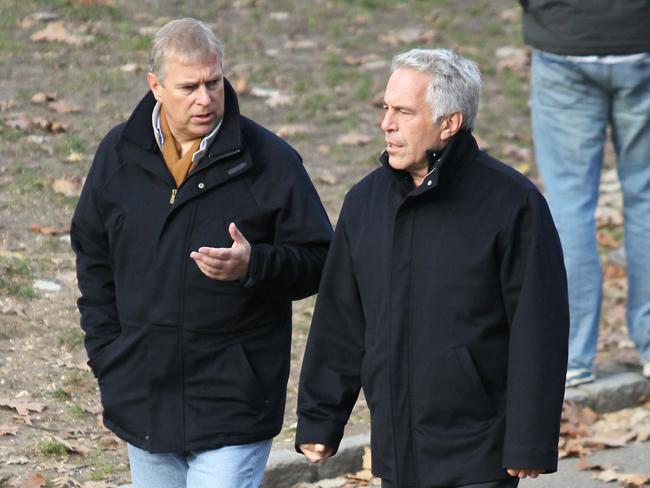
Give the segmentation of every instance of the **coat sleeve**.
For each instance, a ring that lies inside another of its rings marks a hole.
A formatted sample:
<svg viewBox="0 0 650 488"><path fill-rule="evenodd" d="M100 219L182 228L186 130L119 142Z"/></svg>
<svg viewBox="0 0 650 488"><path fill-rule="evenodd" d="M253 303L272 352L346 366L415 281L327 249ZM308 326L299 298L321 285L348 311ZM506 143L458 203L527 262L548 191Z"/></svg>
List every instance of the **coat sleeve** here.
<svg viewBox="0 0 650 488"><path fill-rule="evenodd" d="M295 446L305 443L321 443L337 451L343 432L360 390L360 373L364 352L365 322L345 225L340 219L325 266L306 348L300 377L297 412L298 418Z"/></svg>
<svg viewBox="0 0 650 488"><path fill-rule="evenodd" d="M502 257L500 273L505 307L510 327L508 362L506 429L503 456L503 468L539 469L550 473L557 469L557 450L567 362L569 321L566 275L559 238L544 197L536 190L530 190L523 205L514 212L502 242Z"/></svg>
<svg viewBox="0 0 650 488"><path fill-rule="evenodd" d="M114 280L110 261L108 236L94 193L95 170L98 165L99 156L96 157L83 189L72 219L70 236L72 248L76 255L77 280L81 295L77 302L81 317L81 326L85 333L85 345L90 362L97 356L100 350L120 335L121 329L117 311Z"/></svg>
<svg viewBox="0 0 650 488"><path fill-rule="evenodd" d="M282 299L298 300L316 293L332 236L332 227L318 195L298 157L296 163L290 166L283 179L270 187L260 191L270 191L275 193L268 198L276 201L277 212L274 218L274 239L272 243L257 243L251 245L251 254L248 273L243 285L257 293Z"/></svg>

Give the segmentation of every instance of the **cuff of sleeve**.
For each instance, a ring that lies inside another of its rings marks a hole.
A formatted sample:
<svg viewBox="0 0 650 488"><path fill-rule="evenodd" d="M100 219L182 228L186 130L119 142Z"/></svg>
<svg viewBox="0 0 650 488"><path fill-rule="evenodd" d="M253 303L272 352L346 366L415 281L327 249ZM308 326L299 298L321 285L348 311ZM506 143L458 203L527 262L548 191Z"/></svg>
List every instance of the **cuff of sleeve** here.
<svg viewBox="0 0 650 488"><path fill-rule="evenodd" d="M248 272L242 283L243 287L253 287L258 281L263 280L268 276L268 268L270 257L271 247L267 244L253 244L251 247L251 251Z"/></svg>
<svg viewBox="0 0 650 488"><path fill-rule="evenodd" d="M545 473L552 473L557 471L558 459L558 454L557 449L537 447L509 446L505 445L503 457L503 468L507 469L511 468L528 469L541 469Z"/></svg>
<svg viewBox="0 0 650 488"><path fill-rule="evenodd" d="M343 434L344 426L334 422L329 422L323 421L319 422L307 420L299 417L296 431L295 448L298 453L302 453L299 448L299 445L307 443L319 443L333 449L332 456L337 453Z"/></svg>

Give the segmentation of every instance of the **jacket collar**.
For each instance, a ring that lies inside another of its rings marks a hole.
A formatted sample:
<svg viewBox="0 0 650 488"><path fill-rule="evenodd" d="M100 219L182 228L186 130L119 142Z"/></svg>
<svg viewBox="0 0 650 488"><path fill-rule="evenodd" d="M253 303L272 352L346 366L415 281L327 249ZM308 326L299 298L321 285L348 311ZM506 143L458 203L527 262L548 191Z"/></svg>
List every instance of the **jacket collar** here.
<svg viewBox="0 0 650 488"><path fill-rule="evenodd" d="M439 156L431 151L427 151L427 157L431 163L430 170L419 187L415 187L410 174L406 171L393 169L390 165L388 155L385 150L379 157L380 162L398 182L401 193L405 196L416 196L432 190L440 186L449 187L461 176L466 165L475 157L479 150L476 141L469 130L461 130L442 151Z"/></svg>

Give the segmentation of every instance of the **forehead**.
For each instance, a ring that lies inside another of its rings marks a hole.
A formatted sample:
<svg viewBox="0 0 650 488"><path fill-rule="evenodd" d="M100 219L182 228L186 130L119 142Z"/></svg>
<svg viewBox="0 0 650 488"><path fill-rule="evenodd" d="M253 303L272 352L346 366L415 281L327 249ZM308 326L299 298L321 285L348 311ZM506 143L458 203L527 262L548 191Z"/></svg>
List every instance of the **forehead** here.
<svg viewBox="0 0 650 488"><path fill-rule="evenodd" d="M409 106L418 105L426 102L426 92L431 79L431 75L406 68L399 68L392 73L387 84L385 94L385 102L391 105L405 105Z"/></svg>
<svg viewBox="0 0 650 488"><path fill-rule="evenodd" d="M213 56L201 60L189 59L185 59L175 56L170 56L165 63L165 68L166 78L176 81L198 81L202 79L217 76L222 74L222 69L217 57Z"/></svg>

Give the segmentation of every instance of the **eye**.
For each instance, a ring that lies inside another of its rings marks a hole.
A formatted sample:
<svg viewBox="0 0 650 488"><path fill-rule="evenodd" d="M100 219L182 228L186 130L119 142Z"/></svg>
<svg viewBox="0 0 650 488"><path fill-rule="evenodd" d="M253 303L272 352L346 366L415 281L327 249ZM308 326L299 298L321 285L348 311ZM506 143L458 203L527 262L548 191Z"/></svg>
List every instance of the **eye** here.
<svg viewBox="0 0 650 488"><path fill-rule="evenodd" d="M207 89L210 90L214 90L219 88L221 84L221 78L219 78L214 80L210 80L205 83Z"/></svg>

